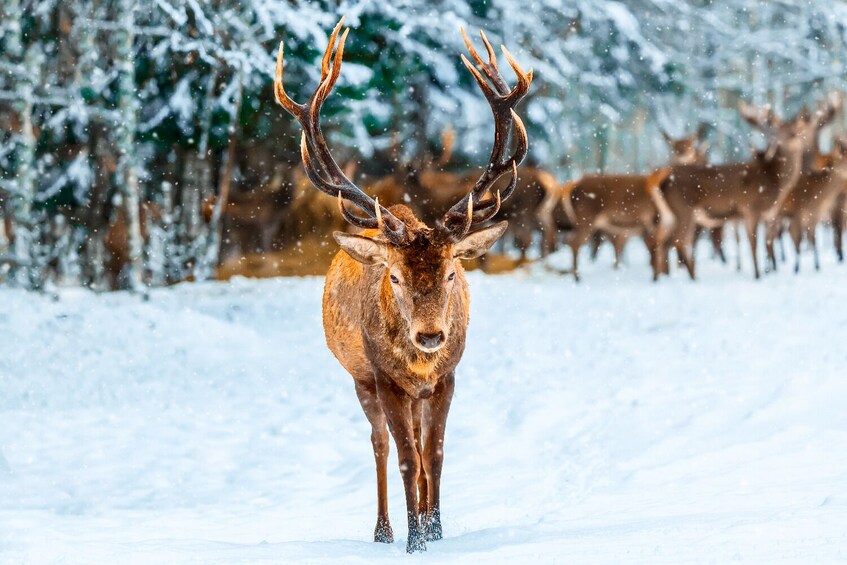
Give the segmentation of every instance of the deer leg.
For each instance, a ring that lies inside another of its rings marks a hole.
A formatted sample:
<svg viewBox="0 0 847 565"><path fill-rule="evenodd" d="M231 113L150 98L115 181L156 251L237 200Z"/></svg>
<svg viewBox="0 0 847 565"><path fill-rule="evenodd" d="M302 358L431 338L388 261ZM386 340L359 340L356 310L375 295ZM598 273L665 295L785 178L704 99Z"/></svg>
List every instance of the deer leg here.
<svg viewBox="0 0 847 565"><path fill-rule="evenodd" d="M569 242L572 252L572 272L576 282L580 282L580 277L578 267L578 259L581 247L587 242L591 235L590 229L582 226L576 228Z"/></svg>
<svg viewBox="0 0 847 565"><path fill-rule="evenodd" d="M766 225L766 268L765 266L766 273L771 271L776 273L777 269L777 265L774 246L774 240L776 236L776 222L771 222Z"/></svg>
<svg viewBox="0 0 847 565"><path fill-rule="evenodd" d="M422 458L422 462L428 482L428 492L426 518L426 541L440 540L443 536L440 513L440 483L443 461L443 443L447 417L454 390L454 374L450 373L443 378L436 387L433 394L428 401L428 416L426 440Z"/></svg>
<svg viewBox="0 0 847 565"><path fill-rule="evenodd" d="M712 245L714 255L718 257L722 264L726 264L727 262L723 247L723 226L710 228L710 238Z"/></svg>
<svg viewBox="0 0 847 565"><path fill-rule="evenodd" d="M778 240L780 248L781 260L782 263L786 263L787 259L785 244L783 236L784 234L784 228L780 225L778 233Z"/></svg>
<svg viewBox="0 0 847 565"><path fill-rule="evenodd" d="M748 241L750 245L755 279L759 279L760 275L757 251L758 245L758 235L757 231L758 223L756 218L751 216L745 217L745 226L748 238Z"/></svg>
<svg viewBox="0 0 847 565"><path fill-rule="evenodd" d="M597 231L590 236L590 258L592 262L596 261L600 248L604 240L604 236L603 232Z"/></svg>
<svg viewBox="0 0 847 565"><path fill-rule="evenodd" d="M571 244L572 254L572 273L576 282L580 282L580 277L578 269L578 258L581 246L577 244Z"/></svg>
<svg viewBox="0 0 847 565"><path fill-rule="evenodd" d="M736 271L740 273L742 271L741 254L741 239L740 234L741 230L738 222L734 222L733 226L736 248Z"/></svg>
<svg viewBox="0 0 847 565"><path fill-rule="evenodd" d="M375 458L377 477L377 520L374 533L374 542L393 543L394 539L388 513L387 484L387 462L389 450L389 439L385 416L381 408L374 383L363 383L357 380L355 386L357 395L364 412L372 427L371 439Z"/></svg>
<svg viewBox="0 0 847 565"><path fill-rule="evenodd" d="M418 518L418 481L421 470L420 456L416 445L412 402L409 396L385 375L378 372L376 378L378 396L387 420L388 426L397 447L399 466L404 486L407 512L408 532L406 551L410 553L426 550L424 533Z"/></svg>
<svg viewBox="0 0 847 565"><path fill-rule="evenodd" d="M618 234L612 236L612 242L615 256L614 261L614 268L617 269L620 267L622 261L623 251L626 245L627 241L627 236Z"/></svg>
<svg viewBox="0 0 847 565"><path fill-rule="evenodd" d="M643 240L648 250L654 283L660 277L660 269L661 267L659 262L660 248L659 237L649 229L642 234Z"/></svg>
<svg viewBox="0 0 847 565"><path fill-rule="evenodd" d="M802 228L800 225L798 220L795 219L791 221L788 227L788 231L795 248L795 263L794 272L799 274L800 266L801 247L802 239Z"/></svg>
<svg viewBox="0 0 847 565"><path fill-rule="evenodd" d="M419 457L423 456L423 447L424 443L422 435L422 419L423 403L420 401L415 401L412 407L414 431L415 433L415 444ZM422 470L418 478L418 516L420 522L425 519L427 508L427 478L426 467L422 465Z"/></svg>
<svg viewBox="0 0 847 565"><path fill-rule="evenodd" d="M697 227L692 221L684 225L680 232L680 237L675 243L675 247L677 251L679 261L681 261L686 268L691 280L696 280L696 276L693 251L697 233Z"/></svg>
<svg viewBox="0 0 847 565"><path fill-rule="evenodd" d="M816 271L820 271L820 259L818 249L816 243L816 225L812 225L807 228L807 240L812 249L814 261L814 266Z"/></svg>
<svg viewBox="0 0 847 565"><path fill-rule="evenodd" d="M847 216L847 212L842 211L840 208L840 202L836 204L837 207L832 214L832 223L834 234L834 243L836 255L838 262L844 262L843 241L844 221Z"/></svg>

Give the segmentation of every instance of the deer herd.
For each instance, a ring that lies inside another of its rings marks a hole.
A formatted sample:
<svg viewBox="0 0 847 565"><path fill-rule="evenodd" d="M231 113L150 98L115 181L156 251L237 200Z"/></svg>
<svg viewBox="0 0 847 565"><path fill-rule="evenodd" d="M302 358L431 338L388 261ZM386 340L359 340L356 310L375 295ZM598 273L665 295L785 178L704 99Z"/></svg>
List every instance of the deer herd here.
<svg viewBox="0 0 847 565"><path fill-rule="evenodd" d="M578 281L580 255L587 246L594 258L599 246L607 242L613 246L616 268L621 262L625 245L635 236L647 246L654 280L668 274L677 261L693 280L697 275L694 246L702 235L710 240L714 256L727 263L725 235L734 234L737 247L737 268L741 270L741 231L745 232L752 272L757 279L763 271L775 271L786 256L782 242L786 232L794 246L795 270L799 270L803 240L814 254L815 268L820 266L817 227L828 224L833 229L835 253L843 261L843 234L847 212L847 141L835 138L828 154L820 150L821 130L833 121L842 107L841 96L832 92L813 110L805 109L789 119L781 119L769 106L757 107L740 102L739 116L766 139L765 150L754 150L747 161L715 164L709 161L705 125L687 137L674 138L662 132L672 158L667 165L645 174L590 174L560 183L551 171L535 165L518 167L512 198L502 201L500 216L510 222L501 244L513 246L522 264L531 250L542 259L564 246L571 250L572 265L569 271ZM427 223L438 222L440 211L474 187L474 175L451 172L449 165L454 136L450 130L445 133L442 154L424 162L398 162L396 170L386 177L365 180L366 193L376 196L383 205L403 203L410 207L418 218ZM293 174L294 195L287 211L269 214L266 194L235 196L228 205L225 217L232 225L249 216L263 235L261 249L267 251L284 215L296 219L300 230L330 231L344 227L344 215L307 186L308 180ZM493 186L503 192L509 179L501 178ZM356 168L348 163L344 168L350 178Z"/></svg>

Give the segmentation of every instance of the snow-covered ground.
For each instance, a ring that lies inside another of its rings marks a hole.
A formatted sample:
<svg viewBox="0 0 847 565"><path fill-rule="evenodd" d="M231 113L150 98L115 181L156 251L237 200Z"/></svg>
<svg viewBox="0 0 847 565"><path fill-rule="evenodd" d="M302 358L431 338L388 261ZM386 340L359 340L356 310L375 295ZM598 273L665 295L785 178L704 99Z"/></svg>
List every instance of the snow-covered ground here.
<svg viewBox="0 0 847 565"><path fill-rule="evenodd" d="M540 271L493 277L472 273L472 320L447 431L443 492L444 541L429 544L428 553L406 556L402 488L393 454L389 464L390 503L397 543L374 545L375 482L369 432L349 379L325 347L320 322L321 278L183 285L153 292L149 302L121 293L97 296L80 290L62 290L59 301L18 291L0 290L0 562L277 562L497 562L512 563L796 561L805 563L847 560L847 267L825 262L822 272L782 273L759 282L704 260L701 280L693 285L680 274L653 285L644 266L612 272L606 258L584 269L584 284Z"/></svg>

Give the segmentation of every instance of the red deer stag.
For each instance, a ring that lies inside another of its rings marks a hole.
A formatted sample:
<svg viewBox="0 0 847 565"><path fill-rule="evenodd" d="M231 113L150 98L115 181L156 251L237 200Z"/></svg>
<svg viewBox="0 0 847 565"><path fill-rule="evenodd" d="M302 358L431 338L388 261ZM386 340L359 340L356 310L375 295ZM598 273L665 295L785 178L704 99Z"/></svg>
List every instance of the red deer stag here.
<svg viewBox="0 0 847 565"><path fill-rule="evenodd" d="M389 446L388 431L394 436L405 493L408 524L407 552L426 549L425 541L441 539L440 490L445 426L454 388L454 373L463 353L468 322L469 291L460 260L481 256L505 231L507 221L477 230L470 230L493 218L506 198L514 191L517 165L527 154L527 132L513 109L529 90L533 71L524 72L504 47L504 54L519 82L511 91L498 70L493 48L481 33L490 60L486 64L467 40L468 48L477 68L463 56L462 61L475 78L494 112L495 142L488 166L470 191L446 212L434 229L420 222L408 207L398 204L387 210L347 179L329 151L319 124L319 112L338 77L348 28L338 37L344 18L331 33L323 59L320 85L305 105L294 102L283 89L283 48L280 44L275 81L276 100L302 124L301 154L308 177L319 191L336 197L345 220L366 230L360 235L337 232L333 235L341 248L327 274L323 299L323 321L328 347L352 377L363 410L372 427L372 441L376 463L378 510L374 541L392 543L393 535L388 516L386 466ZM503 192L489 193L494 182L507 173L512 173L512 182ZM345 208L344 199L358 208L364 216L356 215ZM511 138L515 143L514 153L508 155Z"/></svg>

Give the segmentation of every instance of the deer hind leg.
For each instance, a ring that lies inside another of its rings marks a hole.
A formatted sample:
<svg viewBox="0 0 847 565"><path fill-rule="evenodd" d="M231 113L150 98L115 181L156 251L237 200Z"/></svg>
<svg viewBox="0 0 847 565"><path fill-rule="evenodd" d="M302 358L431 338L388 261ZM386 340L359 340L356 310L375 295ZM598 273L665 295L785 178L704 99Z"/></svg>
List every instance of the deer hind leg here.
<svg viewBox="0 0 847 565"><path fill-rule="evenodd" d="M371 439L375 458L377 477L377 520L374 533L374 541L382 543L393 543L394 538L388 515L387 482L387 461L390 446L385 414L381 408L374 383L362 383L357 380L355 386L358 398L365 414L372 427Z"/></svg>
<svg viewBox="0 0 847 565"><path fill-rule="evenodd" d="M413 409L410 397L381 372L376 374L376 385L380 402L387 420L389 430L394 439L398 453L398 461L405 492L408 528L408 534L406 550L409 553L426 550L425 537L418 516L418 481L421 470L421 459L415 441L415 435Z"/></svg>
<svg viewBox="0 0 847 565"><path fill-rule="evenodd" d="M443 447L447 416L452 398L454 387L454 373L445 376L436 387L433 394L428 400L427 420L426 425L427 432L422 457L422 464L428 483L425 523L426 541L434 541L442 539L443 535L440 512L440 483L443 461Z"/></svg>

